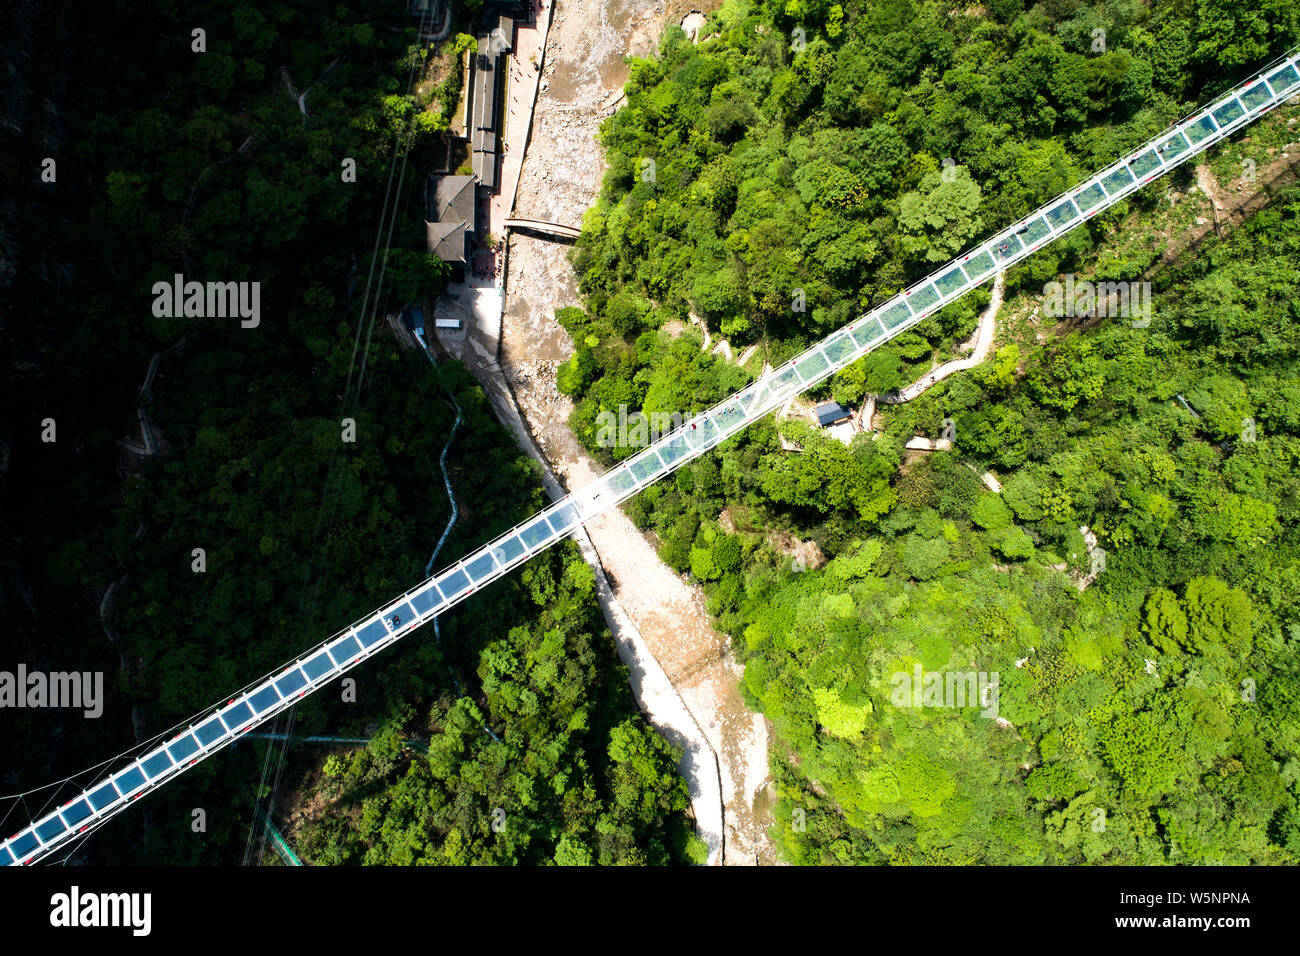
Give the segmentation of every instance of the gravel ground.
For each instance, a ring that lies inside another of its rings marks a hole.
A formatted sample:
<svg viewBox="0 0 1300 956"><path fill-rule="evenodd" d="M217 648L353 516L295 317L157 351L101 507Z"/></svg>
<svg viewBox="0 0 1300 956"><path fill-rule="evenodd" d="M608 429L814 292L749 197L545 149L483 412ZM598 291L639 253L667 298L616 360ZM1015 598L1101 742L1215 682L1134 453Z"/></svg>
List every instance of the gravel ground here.
<svg viewBox="0 0 1300 956"><path fill-rule="evenodd" d="M741 672L726 637L712 629L702 593L660 562L654 547L619 510L591 522L587 531L614 586L616 596L707 737L719 760L726 821L725 864L778 863L765 829L771 824L767 721L744 706L738 687ZM622 57L652 53L663 22L679 22L691 6L659 0L556 0L531 136L524 162L515 215L576 225L596 197L605 165L595 137L600 121L615 109L628 71ZM571 489L600 473L566 427L572 403L554 389L555 368L571 354L571 341L553 317L557 308L581 303L564 244L516 234L510 240L500 363L541 451Z"/></svg>

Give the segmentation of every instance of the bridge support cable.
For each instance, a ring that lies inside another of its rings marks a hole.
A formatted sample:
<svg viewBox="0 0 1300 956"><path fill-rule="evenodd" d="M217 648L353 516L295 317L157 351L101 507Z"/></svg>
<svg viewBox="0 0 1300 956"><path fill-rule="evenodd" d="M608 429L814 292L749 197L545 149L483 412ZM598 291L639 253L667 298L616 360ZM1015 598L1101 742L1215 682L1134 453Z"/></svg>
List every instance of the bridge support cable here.
<svg viewBox="0 0 1300 956"><path fill-rule="evenodd" d="M250 732L243 735L237 743L247 740L287 741L327 747L366 747L374 740L368 737L347 737L328 735L314 735L302 737L276 732L267 733L257 732ZM411 737L401 739L402 747L427 756L429 742L422 738Z"/></svg>
<svg viewBox="0 0 1300 956"><path fill-rule="evenodd" d="M194 719L172 736L86 789L82 794L0 843L0 865L35 862L97 826L157 786L162 785L442 613L574 531L581 524L630 497L813 386L1146 185L1259 118L1300 91L1300 52L1298 48L1093 176L993 236L729 398L694 417L668 435L372 613Z"/></svg>
<svg viewBox="0 0 1300 956"><path fill-rule="evenodd" d="M361 330L365 322L368 303L372 303L369 326L360 362L356 394L351 396L354 405L361 401L374 324L382 300L385 275L394 227L402 207L402 196L405 188L407 163L414 136L414 126L407 133L404 149L400 132L395 135L386 189L365 289L343 401L343 414L346 416ZM269 746L264 759L257 791L261 794L269 773L274 775L267 799L269 805L274 805L287 759L287 741L277 749ZM318 514L314 540L320 540L321 514L328 512L325 535L327 541L333 528L338 505L339 485L335 482L333 498L329 493L338 458L337 454L326 476L325 496L329 503ZM310 614L298 618L314 625L320 577L312 583L309 562L306 600L310 600ZM385 218L388 218L387 234L372 302L371 287ZM256 818L250 827L243 863L248 866L254 857L254 843L258 835ZM421 58L413 55L408 73L407 94L413 90L420 68ZM421 17L417 36L423 36L431 22L432 8L430 4ZM296 715L290 708L284 715L284 731L291 735ZM260 859L265 853L268 830L263 827L255 858ZM401 150L401 163L394 194L393 187L399 147ZM305 91L299 101L306 122ZM260 809L259 797L254 804ZM332 63L322 78L333 68ZM313 551L313 560L320 555Z"/></svg>

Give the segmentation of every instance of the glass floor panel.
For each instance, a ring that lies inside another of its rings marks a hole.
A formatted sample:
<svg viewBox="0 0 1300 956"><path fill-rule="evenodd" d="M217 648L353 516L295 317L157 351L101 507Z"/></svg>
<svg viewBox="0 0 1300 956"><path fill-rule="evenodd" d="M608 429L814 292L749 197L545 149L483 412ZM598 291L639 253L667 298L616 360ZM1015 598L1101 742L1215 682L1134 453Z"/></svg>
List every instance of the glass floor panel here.
<svg viewBox="0 0 1300 956"><path fill-rule="evenodd" d="M1068 199L1058 204L1048 211L1047 216L1054 228L1060 229L1076 218L1079 214Z"/></svg>
<svg viewBox="0 0 1300 956"><path fill-rule="evenodd" d="M1220 126L1226 126L1245 114L1245 109L1235 100L1231 100L1213 111L1213 116Z"/></svg>
<svg viewBox="0 0 1300 956"><path fill-rule="evenodd" d="M548 515L548 521L557 533L564 533L579 523L577 512L571 503L566 503L558 508Z"/></svg>
<svg viewBox="0 0 1300 956"><path fill-rule="evenodd" d="M610 475L608 482L610 489L615 496L620 496L629 491L635 487L635 481L629 469L619 466L617 470Z"/></svg>
<svg viewBox="0 0 1300 956"><path fill-rule="evenodd" d="M1196 122L1187 127L1185 131L1193 144L1198 144L1216 133L1216 129L1213 120L1207 115L1202 117Z"/></svg>
<svg viewBox="0 0 1300 956"><path fill-rule="evenodd" d="M846 334L841 334L827 341L823 348L823 352L832 363L838 365L856 350L853 340Z"/></svg>
<svg viewBox="0 0 1300 956"><path fill-rule="evenodd" d="M1107 198L1102 188L1097 183L1093 183L1075 197L1075 202L1085 214L1101 203Z"/></svg>
<svg viewBox="0 0 1300 956"><path fill-rule="evenodd" d="M799 374L806 381L811 381L829 368L829 364L823 355L818 351L801 360L797 364Z"/></svg>
<svg viewBox="0 0 1300 956"><path fill-rule="evenodd" d="M1113 195L1121 191L1135 181L1133 175L1126 167L1121 166L1104 178L1102 182L1107 191Z"/></svg>
<svg viewBox="0 0 1300 956"><path fill-rule="evenodd" d="M963 286L967 280L960 267L955 267L936 280L934 284L945 297L950 296Z"/></svg>
<svg viewBox="0 0 1300 956"><path fill-rule="evenodd" d="M1238 96L1248 111L1253 111L1269 100L1270 94L1266 85L1262 81L1251 87Z"/></svg>
<svg viewBox="0 0 1300 956"><path fill-rule="evenodd" d="M928 284L918 289L908 298L908 302L915 314L920 314L928 309L941 298L939 294L932 285Z"/></svg>
<svg viewBox="0 0 1300 956"><path fill-rule="evenodd" d="M964 268L967 274L972 280L976 280L990 272L994 267L993 259L986 250L980 250L969 258L964 264ZM1046 229L1044 224L1044 234Z"/></svg>
<svg viewBox="0 0 1300 956"><path fill-rule="evenodd" d="M654 475L662 471L663 466L658 457L653 451L643 457L639 457L629 465L629 469L637 481L644 482L650 479Z"/></svg>
<svg viewBox="0 0 1300 956"><path fill-rule="evenodd" d="M484 553L467 563L464 567L476 583L481 582L492 575L496 569L491 553Z"/></svg>
<svg viewBox="0 0 1300 956"><path fill-rule="evenodd" d="M1025 245L1034 245L1051 234L1047 221L1044 217L1040 216L1035 218L1023 227L1024 232L1017 235Z"/></svg>
<svg viewBox="0 0 1300 956"><path fill-rule="evenodd" d="M521 530L519 534L520 538L528 548L534 549L552 537L553 533L545 520L540 518Z"/></svg>
<svg viewBox="0 0 1300 956"><path fill-rule="evenodd" d="M511 535L510 537L503 539L493 547L493 554L501 565L505 565L524 554L526 549L517 535Z"/></svg>
<svg viewBox="0 0 1300 956"><path fill-rule="evenodd" d="M1277 93L1288 90L1300 81L1300 76L1294 67L1289 64L1267 77L1267 81Z"/></svg>
<svg viewBox="0 0 1300 956"><path fill-rule="evenodd" d="M457 568L434 580L436 584L447 600L451 600L463 592L470 583L469 579L461 569Z"/></svg>
<svg viewBox="0 0 1300 956"><path fill-rule="evenodd" d="M1145 176L1158 168L1161 164L1160 157L1154 149L1145 152L1136 158L1130 163L1130 167L1134 174L1140 178Z"/></svg>
<svg viewBox="0 0 1300 956"><path fill-rule="evenodd" d="M912 314L905 301L899 300L882 312L879 317L886 328L892 331L910 320Z"/></svg>
<svg viewBox="0 0 1300 956"><path fill-rule="evenodd" d="M667 467L671 467L688 454L690 450L683 436L678 435L656 450Z"/></svg>
<svg viewBox="0 0 1300 956"><path fill-rule="evenodd" d="M1183 154L1190 148L1187 140L1182 134L1178 133L1166 140L1157 147L1157 151L1166 162L1170 162Z"/></svg>

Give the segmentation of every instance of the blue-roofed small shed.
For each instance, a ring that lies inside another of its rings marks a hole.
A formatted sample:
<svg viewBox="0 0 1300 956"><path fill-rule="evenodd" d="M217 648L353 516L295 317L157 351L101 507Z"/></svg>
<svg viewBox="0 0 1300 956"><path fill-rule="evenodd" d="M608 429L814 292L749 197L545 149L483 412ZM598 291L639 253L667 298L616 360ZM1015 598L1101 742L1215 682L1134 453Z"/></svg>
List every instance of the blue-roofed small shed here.
<svg viewBox="0 0 1300 956"><path fill-rule="evenodd" d="M820 427L826 427L847 420L850 416L850 412L837 402L829 402L816 406L815 411Z"/></svg>

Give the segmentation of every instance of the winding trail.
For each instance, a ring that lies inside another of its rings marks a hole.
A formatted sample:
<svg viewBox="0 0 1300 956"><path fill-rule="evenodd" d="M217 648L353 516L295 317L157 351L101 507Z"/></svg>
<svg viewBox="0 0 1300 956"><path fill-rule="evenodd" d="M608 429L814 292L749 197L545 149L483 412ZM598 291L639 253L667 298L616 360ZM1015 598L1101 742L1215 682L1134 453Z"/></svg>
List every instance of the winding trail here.
<svg viewBox="0 0 1300 956"><path fill-rule="evenodd" d="M972 336L960 347L959 351L971 350L971 354L964 358L955 359L934 368L898 392L871 398L865 418L869 424L874 417L875 403L896 405L914 400L937 383L958 372L973 368L985 361L992 351L996 330L996 319L1004 300L1004 273L1000 271L995 277L989 302L980 319ZM952 450L953 442L946 438L933 439L918 435L907 441L904 446L907 450L925 452ZM967 461L966 466L980 477L982 483L995 494L1000 494L1002 489L999 479L990 471L981 472Z"/></svg>
<svg viewBox="0 0 1300 956"><path fill-rule="evenodd" d="M151 357L144 380L138 392L136 412L141 431L141 442L125 439L118 440L119 447L141 458L153 457L159 454L160 446L148 407L153 398L152 387L161 363L187 347L187 335L181 335L173 344L154 353ZM110 622L118 589L129 584L129 575L124 572L111 582L103 593L99 607L99 617L104 634L118 652L120 668L130 684L134 685L134 669L122 651L120 636ZM146 728L142 711L137 703L131 706L131 720L137 744L144 740ZM147 533L147 524L141 523L133 538L133 543L139 543Z"/></svg>
<svg viewBox="0 0 1300 956"><path fill-rule="evenodd" d="M426 577L430 575L436 559L458 520L459 516L459 508L447 467L447 457L463 419L463 412L453 393L443 384L443 389L447 399L456 412L456 417L440 455L439 461L445 488L451 508L450 516L427 564L424 573ZM433 364L441 385L442 380L437 358L427 344L420 339L425 354ZM442 640L439 617L434 617L433 622L436 642L441 646ZM449 668L453 683L458 693L463 693L463 687L458 677L453 669ZM499 743L501 738L484 722L481 729Z"/></svg>
<svg viewBox="0 0 1300 956"><path fill-rule="evenodd" d="M458 520L459 510L447 468L447 456L463 419L462 410L451 393L447 392L447 398L455 410L456 415L446 443L443 448L439 460L445 488L452 510L447 523L439 539L425 568L425 576L430 576L437 557ZM436 361L430 353L430 358L436 366ZM438 624L435 617L435 630Z"/></svg>
<svg viewBox="0 0 1300 956"><path fill-rule="evenodd" d="M348 54L346 50L330 63L324 69L317 79L300 94L296 93L286 66L281 65L281 75L282 81L290 97L294 99L305 121L309 114L306 105L307 96L314 87L326 79ZM433 37L428 39L441 39L441 37ZM450 8L448 14L448 22L450 18Z"/></svg>
<svg viewBox="0 0 1300 956"><path fill-rule="evenodd" d="M971 354L964 358L955 359L934 368L898 392L880 396L878 400L883 404L900 404L914 400L934 385L955 373L973 368L985 361L992 350L996 328L996 318L1003 301L1004 291L1004 272L998 271L992 287L990 302L983 313L972 337L961 346L960 350L971 349Z"/></svg>

